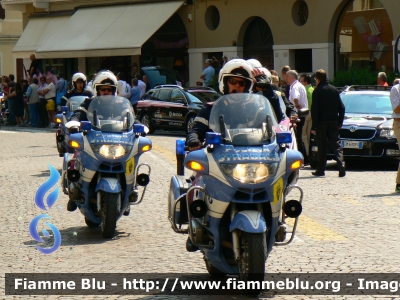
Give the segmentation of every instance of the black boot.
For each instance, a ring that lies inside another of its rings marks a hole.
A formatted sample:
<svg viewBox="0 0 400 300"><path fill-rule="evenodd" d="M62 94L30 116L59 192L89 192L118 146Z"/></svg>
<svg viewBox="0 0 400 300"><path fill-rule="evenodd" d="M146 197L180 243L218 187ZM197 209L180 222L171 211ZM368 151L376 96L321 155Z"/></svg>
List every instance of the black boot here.
<svg viewBox="0 0 400 300"><path fill-rule="evenodd" d="M75 211L77 209L77 205L76 205L75 201L69 200L67 206L67 210L73 212L71 211Z"/></svg>

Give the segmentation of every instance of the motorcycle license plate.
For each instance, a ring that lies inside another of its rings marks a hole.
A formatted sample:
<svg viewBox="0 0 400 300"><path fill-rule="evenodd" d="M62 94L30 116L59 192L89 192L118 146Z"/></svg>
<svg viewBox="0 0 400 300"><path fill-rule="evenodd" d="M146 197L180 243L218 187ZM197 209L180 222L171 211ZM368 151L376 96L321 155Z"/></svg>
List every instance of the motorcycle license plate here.
<svg viewBox="0 0 400 300"><path fill-rule="evenodd" d="M363 147L363 142L355 141L346 141L342 140L341 143L342 148L347 148L358 149L362 149Z"/></svg>

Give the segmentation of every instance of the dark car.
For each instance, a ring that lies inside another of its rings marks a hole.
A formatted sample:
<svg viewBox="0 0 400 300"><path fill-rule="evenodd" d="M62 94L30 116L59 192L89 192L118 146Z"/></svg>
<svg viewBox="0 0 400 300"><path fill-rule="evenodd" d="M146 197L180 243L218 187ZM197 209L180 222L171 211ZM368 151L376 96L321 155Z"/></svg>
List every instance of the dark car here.
<svg viewBox="0 0 400 300"><path fill-rule="evenodd" d="M177 85L181 84L181 80L178 74L178 72L173 69L157 66L150 66L148 67L142 67L142 70L144 74L147 78L149 83L150 88L154 88L155 86L169 84Z"/></svg>
<svg viewBox="0 0 400 300"><path fill-rule="evenodd" d="M343 126L340 130L341 145L342 145L344 157L349 159L356 158L371 159L369 158L398 159L400 154L396 138L393 131L393 120L391 116L393 111L390 99L390 87L374 86L351 86L345 88L340 95L346 110ZM317 164L317 155L318 149L315 136L311 134L311 154L310 163L311 167L315 168ZM327 159L334 159L333 152L329 150Z"/></svg>
<svg viewBox="0 0 400 300"><path fill-rule="evenodd" d="M216 91L210 88L202 87L183 88L176 85L162 85L149 90L138 103L137 108L137 115L140 121L149 128L149 133L153 133L156 129L177 130L182 130L189 132L194 123L194 119L200 109L204 107L206 102L213 102L221 96Z"/></svg>

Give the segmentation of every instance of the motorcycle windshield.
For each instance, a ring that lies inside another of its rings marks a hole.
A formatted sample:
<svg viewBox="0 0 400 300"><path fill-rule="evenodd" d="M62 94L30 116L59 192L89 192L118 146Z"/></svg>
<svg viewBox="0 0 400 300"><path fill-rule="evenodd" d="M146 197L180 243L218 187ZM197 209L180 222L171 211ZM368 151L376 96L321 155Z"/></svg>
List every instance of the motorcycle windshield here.
<svg viewBox="0 0 400 300"><path fill-rule="evenodd" d="M67 106L69 110L70 111L74 111L80 107L81 103L85 100L86 96L74 96L67 100Z"/></svg>
<svg viewBox="0 0 400 300"><path fill-rule="evenodd" d="M129 131L133 128L134 122L134 115L133 108L131 104L126 98L115 96L100 96L93 99L90 104L88 108L88 114L87 112L88 120L91 122L93 129L98 130L105 132L111 132L116 133L125 131Z"/></svg>
<svg viewBox="0 0 400 300"><path fill-rule="evenodd" d="M275 131L273 127L277 126L277 120L268 99L259 94L238 93L234 94L224 95L215 102L212 108L209 121L209 126L215 133L221 133L224 143L228 144L244 146L263 145L271 143L274 139L275 135Z"/></svg>

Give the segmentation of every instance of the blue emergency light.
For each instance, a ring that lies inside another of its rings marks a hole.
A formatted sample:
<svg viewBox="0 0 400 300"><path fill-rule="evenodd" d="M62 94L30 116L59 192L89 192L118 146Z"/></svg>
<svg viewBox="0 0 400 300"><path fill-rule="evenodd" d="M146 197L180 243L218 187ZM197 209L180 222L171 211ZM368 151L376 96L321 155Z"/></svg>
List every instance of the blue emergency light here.
<svg viewBox="0 0 400 300"><path fill-rule="evenodd" d="M68 111L68 107L66 106L62 106L61 109L61 111L67 113Z"/></svg>
<svg viewBox="0 0 400 300"><path fill-rule="evenodd" d="M222 142L222 138L220 133L207 132L206 135L206 143L210 145L220 145Z"/></svg>
<svg viewBox="0 0 400 300"><path fill-rule="evenodd" d="M185 140L183 139L179 139L177 140L176 141L176 154L179 155L185 155Z"/></svg>
<svg viewBox="0 0 400 300"><path fill-rule="evenodd" d="M144 125L140 124L134 124L134 133L142 133L146 130L144 130Z"/></svg>
<svg viewBox="0 0 400 300"><path fill-rule="evenodd" d="M91 123L88 121L81 121L80 126L82 130L91 130Z"/></svg>
<svg viewBox="0 0 400 300"><path fill-rule="evenodd" d="M279 144L290 144L292 141L292 136L291 132L278 132L277 134L276 132L277 142Z"/></svg>

